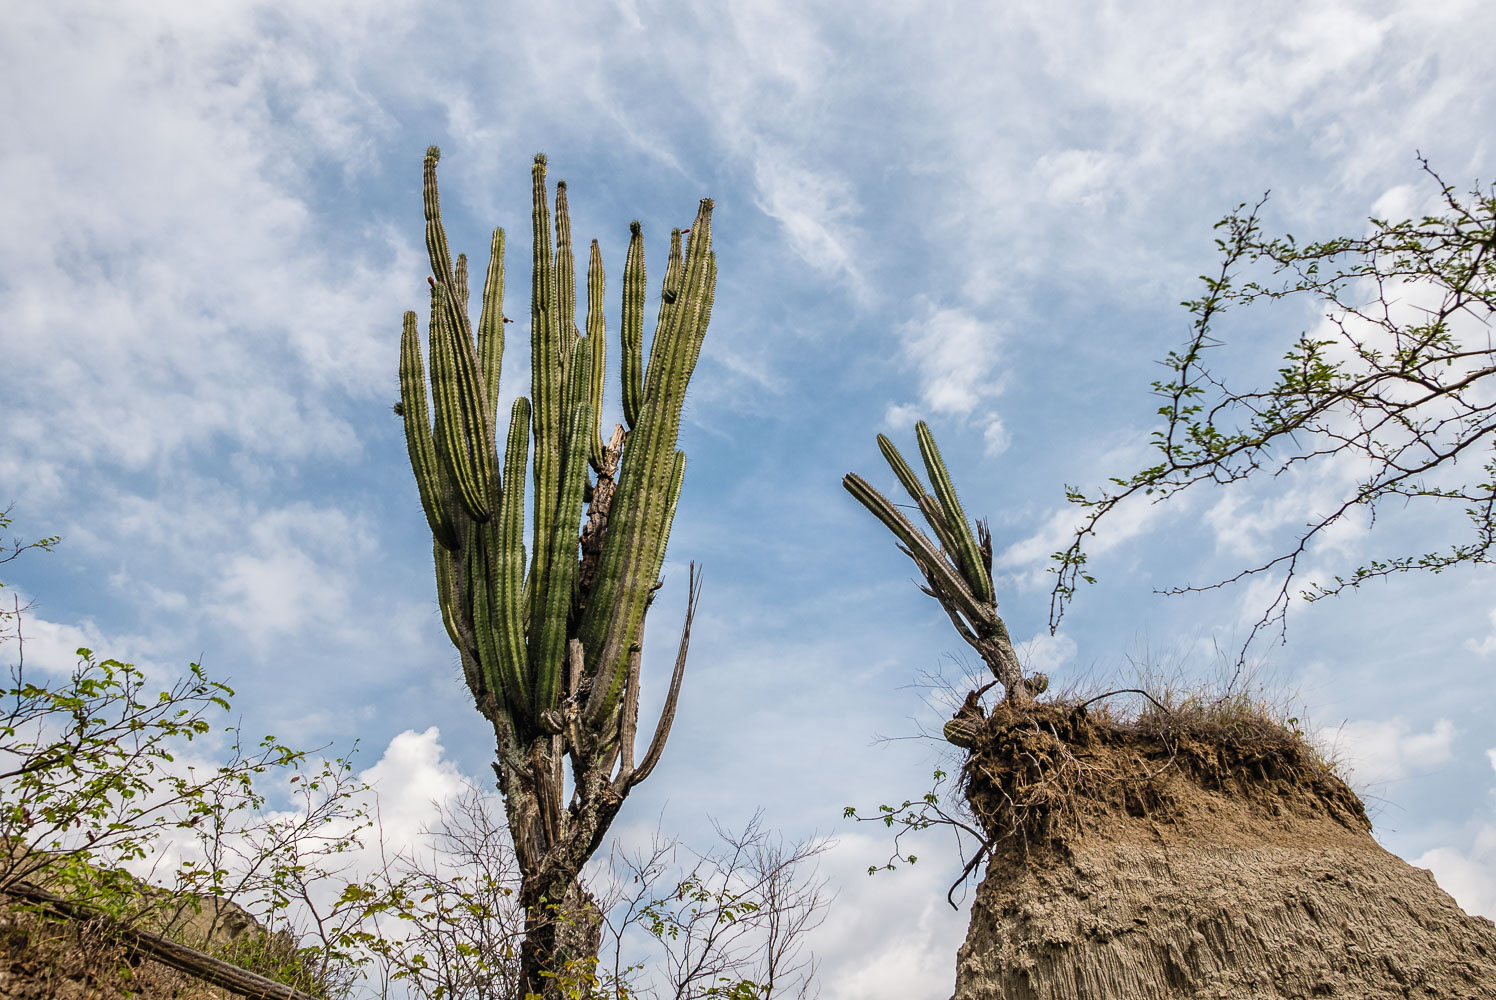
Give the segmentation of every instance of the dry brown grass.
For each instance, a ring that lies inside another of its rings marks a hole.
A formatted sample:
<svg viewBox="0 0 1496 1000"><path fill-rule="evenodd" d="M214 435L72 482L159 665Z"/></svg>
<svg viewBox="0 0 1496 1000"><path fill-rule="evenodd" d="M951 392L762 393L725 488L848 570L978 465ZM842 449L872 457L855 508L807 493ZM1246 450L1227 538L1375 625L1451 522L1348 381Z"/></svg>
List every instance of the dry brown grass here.
<svg viewBox="0 0 1496 1000"><path fill-rule="evenodd" d="M1363 806L1282 704L1241 692L1222 694L1155 683L1149 686L1109 691L1067 691L1020 710L1001 704L978 725L975 742L961 775L967 800L997 849L1063 848L1070 837L1117 829L1138 818L1167 823L1187 812L1196 793L1225 794L1278 816L1283 810L1327 814L1348 828L1369 829Z"/></svg>

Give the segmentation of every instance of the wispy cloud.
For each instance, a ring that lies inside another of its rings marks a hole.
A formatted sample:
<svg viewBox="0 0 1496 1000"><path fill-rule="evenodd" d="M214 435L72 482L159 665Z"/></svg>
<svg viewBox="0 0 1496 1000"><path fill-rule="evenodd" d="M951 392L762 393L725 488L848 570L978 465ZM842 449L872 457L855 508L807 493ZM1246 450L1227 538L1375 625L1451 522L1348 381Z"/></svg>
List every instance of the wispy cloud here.
<svg viewBox="0 0 1496 1000"><path fill-rule="evenodd" d="M1451 719L1439 719L1426 731L1415 731L1405 718L1395 717L1387 720L1364 720L1348 722L1339 727L1320 730L1318 739L1351 775L1353 781L1360 787L1378 788L1415 776L1427 776L1429 771L1453 759L1453 741L1457 732Z"/></svg>

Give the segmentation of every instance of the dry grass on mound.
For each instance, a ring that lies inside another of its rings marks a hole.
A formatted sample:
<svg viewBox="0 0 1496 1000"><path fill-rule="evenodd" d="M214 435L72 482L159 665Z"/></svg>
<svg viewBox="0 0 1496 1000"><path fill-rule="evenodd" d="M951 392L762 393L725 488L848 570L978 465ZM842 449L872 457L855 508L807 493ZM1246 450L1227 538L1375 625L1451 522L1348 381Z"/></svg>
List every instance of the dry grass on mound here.
<svg viewBox="0 0 1496 1000"><path fill-rule="evenodd" d="M1223 799L1269 818L1328 817L1348 831L1363 832L1371 828L1360 800L1293 722L1247 696L1205 697L1136 691L1141 706L1131 711L1115 707L1108 698L1064 695L1017 710L1002 703L974 727L971 751L961 774L966 798L988 834L1004 849L1062 848L1073 836L1121 836L1131 823L1182 823L1199 811L1217 811L1205 798Z"/></svg>

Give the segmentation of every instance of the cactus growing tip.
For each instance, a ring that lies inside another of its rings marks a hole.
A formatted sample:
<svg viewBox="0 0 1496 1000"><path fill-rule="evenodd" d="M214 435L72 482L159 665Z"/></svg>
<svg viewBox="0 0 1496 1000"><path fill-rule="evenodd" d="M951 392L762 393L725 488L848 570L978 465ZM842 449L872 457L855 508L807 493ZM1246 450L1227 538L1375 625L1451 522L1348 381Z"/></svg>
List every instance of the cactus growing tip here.
<svg viewBox="0 0 1496 1000"><path fill-rule="evenodd" d="M429 145L425 154L426 158L436 161L440 159L441 153L440 148L435 145Z"/></svg>

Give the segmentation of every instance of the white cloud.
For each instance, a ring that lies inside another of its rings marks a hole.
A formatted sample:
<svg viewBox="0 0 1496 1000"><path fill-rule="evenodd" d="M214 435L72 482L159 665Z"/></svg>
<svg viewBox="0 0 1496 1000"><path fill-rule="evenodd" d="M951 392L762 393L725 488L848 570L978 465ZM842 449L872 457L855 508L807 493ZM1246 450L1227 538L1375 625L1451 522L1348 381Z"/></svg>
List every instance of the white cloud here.
<svg viewBox="0 0 1496 1000"><path fill-rule="evenodd" d="M438 727L433 726L420 733L408 729L393 737L377 763L359 775L359 779L371 786L377 795L380 831L387 848L397 851L418 846L423 832L437 821L439 808L477 784L461 773L455 763L445 758Z"/></svg>
<svg viewBox="0 0 1496 1000"><path fill-rule="evenodd" d="M1114 189L1121 158L1115 154L1096 150L1064 150L1043 155L1036 165L1036 173L1046 176L1048 183L1047 193L1051 200L1095 208L1100 206Z"/></svg>
<svg viewBox="0 0 1496 1000"><path fill-rule="evenodd" d="M1440 718L1426 731L1416 732L1403 717L1395 717L1387 720L1369 720L1349 722L1337 728L1323 728L1317 733L1320 743L1328 748L1332 758L1340 762L1355 783L1362 787L1377 786L1424 775L1430 770L1452 760L1452 741L1457 732L1452 721Z"/></svg>
<svg viewBox="0 0 1496 1000"><path fill-rule="evenodd" d="M1478 641L1473 638L1467 638L1464 642L1464 648L1484 658L1496 651L1496 609L1492 609L1489 613L1489 619L1492 631Z"/></svg>
<svg viewBox="0 0 1496 1000"><path fill-rule="evenodd" d="M885 411L883 419L884 427L888 430L895 432L906 431L914 426L920 418L920 411L918 406L914 404L890 404Z"/></svg>
<svg viewBox="0 0 1496 1000"><path fill-rule="evenodd" d="M1073 659L1077 649L1075 641L1063 633L1051 635L1046 631L1037 634L1024 643L1019 644L1017 651L1022 662L1028 671L1039 671L1050 675L1053 680L1053 672Z"/></svg>
<svg viewBox="0 0 1496 1000"><path fill-rule="evenodd" d="M354 455L357 435L320 389L331 384L366 394L386 379L388 332L399 313L400 285L380 259L410 254L376 234L370 254L338 263L320 247L319 223L306 201L306 174L319 161L359 162L384 119L354 91L327 92L336 67L317 61L318 43L293 31L274 39L262 30L274 6L254 3L206 17L185 7L132 10L129 5L100 5L88 16L70 16L58 7L30 7L8 38L27 40L0 60L16 94L46 78L47 98L10 101L0 118L16 152L0 158L0 181L29 195L6 203L0 259L8 278L0 304L9 321L8 354L27 373L9 403L31 416L8 422L8 453L28 472L21 480L47 501L76 480L79 467L97 464L144 472L192 453L245 451L281 458ZM116 114L118 100L129 100L130 114ZM291 109L282 120L271 107Z"/></svg>
<svg viewBox="0 0 1496 1000"><path fill-rule="evenodd" d="M1452 896L1467 913L1496 919L1496 827L1488 824L1481 827L1468 851L1453 847L1435 847L1411 861L1414 866L1430 869L1441 887Z"/></svg>
<svg viewBox="0 0 1496 1000"><path fill-rule="evenodd" d="M1225 554L1239 560L1256 561L1289 550L1294 542L1287 538L1291 531L1295 540L1305 527L1334 512L1347 498L1365 467L1359 458L1350 455L1329 456L1311 466L1301 466L1271 480L1235 485L1222 491L1215 503L1205 512L1204 521L1212 530L1217 547ZM1336 552L1342 556L1352 553L1369 534L1369 518L1356 508L1317 534L1309 550L1315 557Z"/></svg>
<svg viewBox="0 0 1496 1000"><path fill-rule="evenodd" d="M784 150L765 144L754 155L754 178L759 194L757 203L760 210L780 223L794 253L813 268L830 277L844 277L859 297L867 296L866 282L853 258L854 229L852 221L857 213L857 204L850 185L834 173L802 165Z"/></svg>
<svg viewBox="0 0 1496 1000"><path fill-rule="evenodd" d="M1050 580L1051 555L1066 548L1086 512L1077 506L1067 505L1053 510L1034 532L1010 545L995 557L994 567L1007 570L1015 583L1030 588L1048 584ZM1160 505L1144 502L1140 499L1117 507L1103 533L1087 540L1087 552L1093 557L1106 553L1145 533L1164 510ZM1188 509L1189 497L1183 496L1170 504L1174 515L1182 514Z"/></svg>
<svg viewBox="0 0 1496 1000"><path fill-rule="evenodd" d="M12 638L0 646L6 657L5 667L23 658L24 669L56 676L68 675L79 665L78 649L89 649L96 660L112 659L133 664L153 683L166 685L186 672L186 666L163 667L154 656L157 644L149 637L110 630L85 617L74 623L56 621L44 616L45 603L39 603L26 612L29 596L7 584L3 592L18 601L23 611L20 624L21 640L19 649Z"/></svg>
<svg viewBox="0 0 1496 1000"><path fill-rule="evenodd" d="M1012 438L1001 418L995 415L988 419L986 426L983 432L984 446L984 454L988 457L994 457L1006 451L1011 444Z"/></svg>
<svg viewBox="0 0 1496 1000"><path fill-rule="evenodd" d="M249 523L245 546L236 552L229 550L212 586L211 610L223 621L236 628L256 643L265 643L277 636L295 634L315 624L329 636L349 620L349 605L359 558L371 552L373 543L369 529L341 511L300 503L262 514Z"/></svg>
<svg viewBox="0 0 1496 1000"><path fill-rule="evenodd" d="M949 995L954 985L955 953L953 943L963 939L974 885L967 887L967 904L953 911L945 899L947 886L961 868L943 827L904 842L904 852L917 854L917 864L867 875L867 867L887 861L892 835L885 839L855 833L839 835L837 845L825 856L823 866L839 890L830 918L810 936L810 947L821 961L818 980L826 1000L860 1000L864 998L941 997Z"/></svg>
<svg viewBox="0 0 1496 1000"><path fill-rule="evenodd" d="M983 401L1000 391L993 372L999 360L1000 337L997 328L960 308L939 306L926 299L920 303L919 312L900 327L904 355L919 374L923 401L928 409L936 414L968 416Z"/></svg>

